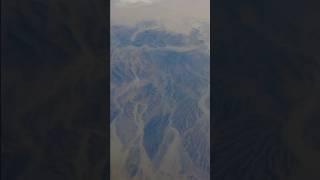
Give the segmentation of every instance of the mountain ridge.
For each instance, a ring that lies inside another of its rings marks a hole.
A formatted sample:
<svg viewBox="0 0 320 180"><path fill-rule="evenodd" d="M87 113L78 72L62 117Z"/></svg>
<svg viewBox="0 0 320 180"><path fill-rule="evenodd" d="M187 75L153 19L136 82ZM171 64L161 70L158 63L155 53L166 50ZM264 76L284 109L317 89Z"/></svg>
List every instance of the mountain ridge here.
<svg viewBox="0 0 320 180"><path fill-rule="evenodd" d="M210 55L201 29L194 29L188 34L173 32L168 30L153 22L143 22L134 27L126 26L111 26L111 110L112 114L111 127L111 179L166 179L170 180L179 179L184 180L195 179L202 180L209 179L210 159L210 140L208 124L210 124L209 102L209 75Z"/></svg>

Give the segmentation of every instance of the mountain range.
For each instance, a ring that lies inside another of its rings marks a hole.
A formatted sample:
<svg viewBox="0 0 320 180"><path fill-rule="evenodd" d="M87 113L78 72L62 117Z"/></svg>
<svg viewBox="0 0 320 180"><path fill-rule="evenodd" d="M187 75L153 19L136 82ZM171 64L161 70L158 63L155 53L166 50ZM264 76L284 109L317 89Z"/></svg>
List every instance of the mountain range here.
<svg viewBox="0 0 320 180"><path fill-rule="evenodd" d="M149 21L139 23L135 26L113 25L111 29L111 131L111 180L177 180L208 180L210 176L210 105L209 101L210 93L210 69L209 36L208 25L204 24L197 25L188 33L171 32L156 22Z"/></svg>

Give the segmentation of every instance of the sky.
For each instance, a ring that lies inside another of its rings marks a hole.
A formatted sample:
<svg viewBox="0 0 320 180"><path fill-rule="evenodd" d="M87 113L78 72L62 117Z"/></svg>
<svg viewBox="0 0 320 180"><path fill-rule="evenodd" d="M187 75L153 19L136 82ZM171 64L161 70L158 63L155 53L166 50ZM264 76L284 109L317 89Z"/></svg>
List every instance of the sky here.
<svg viewBox="0 0 320 180"><path fill-rule="evenodd" d="M176 30L182 31L191 26L189 25L197 21L200 21L210 23L210 0L111 0L111 25L133 25L139 22L144 21L154 20L158 22L171 29Z"/></svg>

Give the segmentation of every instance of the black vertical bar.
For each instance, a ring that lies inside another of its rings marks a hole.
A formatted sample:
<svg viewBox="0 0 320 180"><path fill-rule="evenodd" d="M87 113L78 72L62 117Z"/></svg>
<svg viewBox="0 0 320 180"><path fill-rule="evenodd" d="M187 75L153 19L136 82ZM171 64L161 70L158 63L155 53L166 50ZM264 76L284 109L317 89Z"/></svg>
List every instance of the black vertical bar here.
<svg viewBox="0 0 320 180"><path fill-rule="evenodd" d="M319 108L320 66L319 59L320 27L318 21L320 14L317 9L320 5L311 1L256 1L248 0L242 1L226 0L224 1L213 1L211 11L211 19L213 27L211 46L214 53L211 60L211 154L211 178L217 180L223 179L234 180L265 180L270 179L277 180L320 179L319 166L315 165L320 161L319 134Z"/></svg>
<svg viewBox="0 0 320 180"><path fill-rule="evenodd" d="M111 158L109 157L111 156L110 149L110 124L111 119L110 115L110 105L111 103L110 98L111 94L110 96L111 90L110 92L111 84L111 57L110 53L111 41L111 15L111 8L110 10L111 5L111 1L107 1L107 8L106 15L107 13L106 26L106 45L107 43L106 50L106 57L107 61L106 66L106 75L107 83L106 90L107 94L106 98L107 100L107 104L106 113L107 111L106 117L107 121L106 122L107 129L106 130L106 160L107 158L106 167L107 172L106 175L106 179L109 180L111 179L111 175L110 170L111 172L110 162Z"/></svg>
<svg viewBox="0 0 320 180"><path fill-rule="evenodd" d="M67 1L57 0L42 1L38 0L3 0L1 22L2 26L1 71L1 136L2 140L1 157L1 179L8 180L22 179L26 180L43 179L51 180L76 179L81 180L108 179L108 144L108 119L109 113L107 104L109 92L108 70L109 66L108 36L109 32L109 1L97 0L71 0Z"/></svg>
<svg viewBox="0 0 320 180"><path fill-rule="evenodd" d="M213 170L214 154L213 139L214 133L211 131L213 131L214 123L214 106L213 102L214 98L213 97L214 93L213 88L214 90L213 78L214 72L213 74L214 68L214 59L213 61L214 55L214 27L215 29L214 22L214 14L215 10L214 9L214 5L215 1L210 1L210 72L209 70L210 74L210 178L211 180L214 179L213 176L214 171Z"/></svg>

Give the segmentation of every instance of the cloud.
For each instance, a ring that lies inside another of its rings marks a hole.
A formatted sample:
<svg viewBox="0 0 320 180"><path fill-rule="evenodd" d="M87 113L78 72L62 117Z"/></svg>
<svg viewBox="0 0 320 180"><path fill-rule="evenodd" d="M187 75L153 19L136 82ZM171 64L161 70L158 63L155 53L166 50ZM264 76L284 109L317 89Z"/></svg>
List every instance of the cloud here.
<svg viewBox="0 0 320 180"><path fill-rule="evenodd" d="M157 1L158 0L114 0L113 3L114 1L115 5L122 6L130 5L145 4L151 4Z"/></svg>
<svg viewBox="0 0 320 180"><path fill-rule="evenodd" d="M114 25L120 24L125 25L133 25L142 21L156 21L171 29L188 32L195 22L201 21L210 22L210 0L146 0L113 0L113 3L111 5L111 24Z"/></svg>

